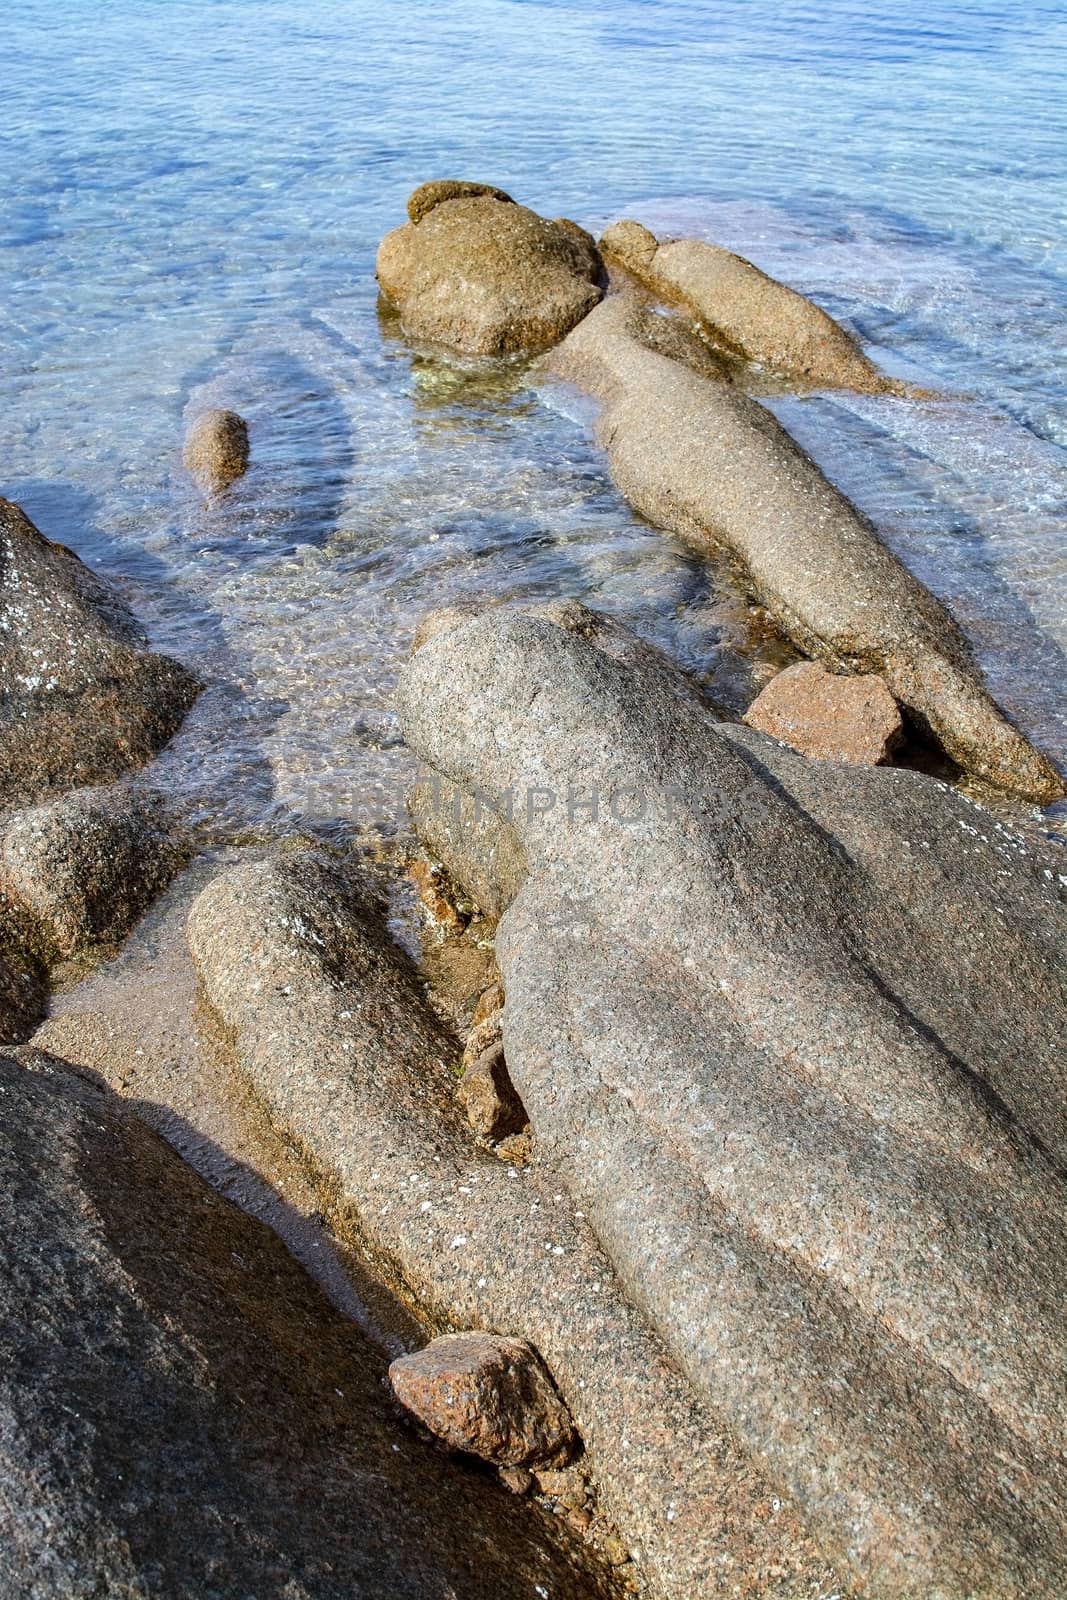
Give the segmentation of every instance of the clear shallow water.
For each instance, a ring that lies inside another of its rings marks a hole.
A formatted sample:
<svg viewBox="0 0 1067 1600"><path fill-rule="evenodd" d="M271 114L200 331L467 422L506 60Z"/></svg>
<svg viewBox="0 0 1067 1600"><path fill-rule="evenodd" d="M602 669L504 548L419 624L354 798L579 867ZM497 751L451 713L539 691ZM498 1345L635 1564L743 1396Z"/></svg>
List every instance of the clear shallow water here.
<svg viewBox="0 0 1067 1600"><path fill-rule="evenodd" d="M7 73L0 139L0 300L4 434L0 488L93 564L121 577L160 645L186 658L213 685L162 764L189 815L219 834L303 822L330 830L391 806L409 768L390 710L396 670L419 616L433 604L487 594L524 598L576 593L623 616L668 647L729 703L742 704L774 658L734 596L696 552L635 522L612 488L583 421L560 394L526 387L521 374L467 371L413 354L376 313L373 250L417 181L448 173L488 178L551 215L566 213L595 228L619 214L715 238L813 295L872 342L886 364L960 396L931 406L839 396L780 400L774 408L835 479L874 516L890 544L958 611L1003 702L1056 758L1066 760L1067 509L1067 0L1002 3L719 3L532 4L509 0L397 6L257 0L75 0L61 8L10 0L0 24ZM205 508L180 471L182 416L207 400L236 406L253 424L254 469L223 506Z"/></svg>

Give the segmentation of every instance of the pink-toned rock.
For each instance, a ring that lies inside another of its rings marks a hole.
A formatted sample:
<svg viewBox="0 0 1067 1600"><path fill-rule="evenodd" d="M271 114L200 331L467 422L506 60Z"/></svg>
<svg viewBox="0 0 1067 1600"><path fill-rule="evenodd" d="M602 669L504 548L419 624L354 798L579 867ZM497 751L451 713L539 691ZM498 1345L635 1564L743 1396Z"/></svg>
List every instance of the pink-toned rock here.
<svg viewBox="0 0 1067 1600"><path fill-rule="evenodd" d="M508 1468L565 1463L576 1441L571 1418L537 1352L524 1340L477 1331L437 1337L420 1351L394 1360L389 1369L390 1382L399 1401L448 1445Z"/></svg>
<svg viewBox="0 0 1067 1600"><path fill-rule="evenodd" d="M521 1132L528 1120L525 1110L508 1074L502 1045L498 1040L469 1063L457 1086L457 1099L462 1107L473 1130L482 1137L494 1141Z"/></svg>
<svg viewBox="0 0 1067 1600"><path fill-rule="evenodd" d="M903 736L903 722L898 705L882 679L873 675L837 675L819 663L807 661L795 664L775 676L754 700L743 719L748 725L774 737L808 757L872 766L886 763Z"/></svg>

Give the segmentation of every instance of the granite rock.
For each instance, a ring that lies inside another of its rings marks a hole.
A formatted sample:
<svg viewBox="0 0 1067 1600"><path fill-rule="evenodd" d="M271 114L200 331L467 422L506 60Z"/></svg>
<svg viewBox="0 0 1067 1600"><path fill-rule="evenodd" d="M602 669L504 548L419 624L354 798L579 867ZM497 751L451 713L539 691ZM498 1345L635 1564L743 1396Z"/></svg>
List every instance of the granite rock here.
<svg viewBox="0 0 1067 1600"><path fill-rule="evenodd" d="M442 201L420 218L389 233L379 245L376 276L384 295L399 308L403 330L411 338L437 343L468 354L498 356L542 351L565 335L601 298L602 265L596 247L573 225L548 221L521 205L484 194Z"/></svg>
<svg viewBox="0 0 1067 1600"><path fill-rule="evenodd" d="M521 1132L529 1119L509 1077L502 1044L495 1042L490 1044L470 1061L457 1085L457 1100L462 1107L472 1128L479 1136L491 1141L496 1141Z"/></svg>
<svg viewBox="0 0 1067 1600"><path fill-rule="evenodd" d="M1056 1592L1067 1556L1067 1483L1061 1458L1065 1397L1067 1079L1061 1046L1067 969L1062 854L1029 843L943 785L910 771L812 763L754 731L718 725L647 652L620 648L618 628L577 607L547 617L499 610L429 640L403 670L401 724L415 752L454 782L501 804L515 788L555 797L555 804L512 808L529 873L500 920L495 949L505 990L504 1048L543 1160L562 1173L627 1287L700 1399L790 1496L811 1539L877 1600L998 1600ZM578 784L601 804L570 819L563 798Z"/></svg>
<svg viewBox="0 0 1067 1600"><path fill-rule="evenodd" d="M690 239L662 241L636 221L624 220L609 226L599 243L606 260L618 263L643 286L669 304L684 307L727 353L815 386L849 388L868 393L906 393L907 386L880 373L853 338L821 308L805 296L761 271L746 259L711 243Z"/></svg>
<svg viewBox="0 0 1067 1600"><path fill-rule="evenodd" d="M114 786L77 791L13 815L0 836L0 898L15 906L33 928L36 943L48 958L67 957L93 945L115 943L124 937L177 870L182 856L158 801Z"/></svg>
<svg viewBox="0 0 1067 1600"><path fill-rule="evenodd" d="M94 576L70 550L45 538L14 503L0 498L0 800L0 807L26 804L51 791L108 780L145 763L174 734L199 690L194 678L175 662L150 651L130 612L114 591Z"/></svg>
<svg viewBox="0 0 1067 1600"><path fill-rule="evenodd" d="M407 201L407 212L411 224L417 224L438 205L447 200L472 198L480 196L489 197L503 203L511 203L512 197L502 190L493 186L467 180L447 179L426 181L413 191Z"/></svg>
<svg viewBox="0 0 1067 1600"><path fill-rule="evenodd" d="M818 662L799 662L777 674L758 694L743 718L748 725L790 745L795 750L810 757L873 766L887 763L903 738L904 730L900 711L884 682L878 676L833 674Z"/></svg>
<svg viewBox="0 0 1067 1600"><path fill-rule="evenodd" d="M797 1594L845 1592L834 1566L801 1525L790 1500L697 1398L624 1288L556 1170L537 1161L510 1167L477 1142L454 1098L459 1045L442 1026L410 961L395 946L360 873L310 849L226 870L200 894L189 915L188 939L207 1003L225 1029L236 1065L275 1129L301 1153L322 1194L321 1208L337 1235L353 1244L400 1295L439 1328L508 1332L537 1348L579 1431L601 1506L634 1551L653 1591L672 1600L796 1599Z"/></svg>
<svg viewBox="0 0 1067 1600"><path fill-rule="evenodd" d="M398 1400L452 1449L468 1452L506 1468L561 1464L570 1456L576 1443L572 1421L536 1351L526 1341L497 1334L479 1332L439 1336L422 1349L392 1361L388 1376Z"/></svg>
<svg viewBox="0 0 1067 1600"><path fill-rule="evenodd" d="M621 491L650 522L726 551L757 598L805 654L825 659L836 671L879 674L904 712L966 771L1029 798L1047 802L1065 793L1063 778L1006 719L982 683L960 629L941 603L890 553L868 521L837 491L767 410L736 388L714 382L649 349L634 330L634 306L621 294L600 304L546 360L548 370L587 389L604 404L597 428Z"/></svg>
<svg viewBox="0 0 1067 1600"><path fill-rule="evenodd" d="M209 409L198 414L190 421L183 447L183 461L187 470L204 493L210 495L221 493L246 473L250 458L249 430L246 421L233 410Z"/></svg>
<svg viewBox="0 0 1067 1600"><path fill-rule="evenodd" d="M6 1248L0 1275L0 1520L4 1526L0 1589L36 1600L78 1600L93 1595L286 1595L308 1600L480 1597L546 1592L579 1600L615 1592L590 1559L552 1523L469 1469L429 1452L398 1420L383 1387L385 1361L300 1269L269 1230L208 1188L114 1096L38 1052L0 1057L0 1225Z"/></svg>

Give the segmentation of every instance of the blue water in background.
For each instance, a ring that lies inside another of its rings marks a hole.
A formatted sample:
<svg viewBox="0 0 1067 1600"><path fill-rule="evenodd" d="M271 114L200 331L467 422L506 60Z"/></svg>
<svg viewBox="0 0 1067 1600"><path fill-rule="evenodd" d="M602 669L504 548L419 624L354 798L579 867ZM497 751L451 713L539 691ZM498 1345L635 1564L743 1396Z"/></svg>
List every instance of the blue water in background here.
<svg viewBox="0 0 1067 1600"><path fill-rule="evenodd" d="M395 5L281 0L8 0L0 25L5 70L0 138L1 491L21 501L43 529L122 581L159 644L188 659L213 685L163 764L190 816L221 831L304 821L326 829L385 799L407 772L390 705L395 672L419 614L444 599L576 593L625 617L668 648L728 703L742 704L780 657L754 634L745 606L697 552L636 522L613 490L582 418L550 390L412 353L376 312L373 251L418 181L447 174L491 180L538 209L598 228L619 214L716 239L811 294L854 328L888 367L938 385L949 397L932 405L835 395L785 399L773 407L834 479L872 514L889 543L958 613L1001 700L1057 759L1067 759L1063 650L1067 649L1067 2L977 3L619 0L611 5L490 0ZM206 400L237 406L253 424L254 469L222 507L204 507L179 467L183 416Z"/></svg>

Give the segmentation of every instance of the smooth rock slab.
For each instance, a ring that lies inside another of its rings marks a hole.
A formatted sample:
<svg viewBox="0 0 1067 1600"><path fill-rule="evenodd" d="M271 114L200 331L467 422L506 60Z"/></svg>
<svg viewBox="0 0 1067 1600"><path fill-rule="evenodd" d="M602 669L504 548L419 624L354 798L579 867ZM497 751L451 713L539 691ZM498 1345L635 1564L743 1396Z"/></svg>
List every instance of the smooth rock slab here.
<svg viewBox="0 0 1067 1600"><path fill-rule="evenodd" d="M776 675L759 693L744 716L745 724L782 741L806 756L872 766L887 763L904 736L903 722L897 704L882 680L871 674L851 675L833 674L818 662L799 662Z"/></svg>
<svg viewBox="0 0 1067 1600"><path fill-rule="evenodd" d="M430 639L404 668L398 702L408 743L449 778L501 807L515 790L555 796L555 805L512 809L529 873L498 925L506 1058L544 1159L560 1170L628 1287L699 1396L792 1496L812 1536L877 1600L1002 1600L1057 1593L1067 1561L1067 1486L1061 1454L1067 1419L1067 1282L1061 1245L1067 1217L1067 1079L1062 1048L1067 958L1062 853L1037 851L959 795L916 773L808 762L749 729L727 730L677 688L676 674L616 626L575 605L545 616L498 611ZM576 786L601 801L570 820L565 797Z"/></svg>
<svg viewBox="0 0 1067 1600"><path fill-rule="evenodd" d="M109 780L148 761L176 731L200 688L191 675L175 662L149 651L145 637L118 595L89 571L72 551L45 538L14 503L0 498L0 781L0 806L31 802L49 791Z"/></svg>
<svg viewBox="0 0 1067 1600"><path fill-rule="evenodd" d="M472 1453L505 1468L560 1465L570 1456L576 1442L571 1418L536 1351L525 1340L487 1333L476 1332L441 1336L419 1351L392 1361L388 1373L396 1397L436 1435L453 1448Z"/></svg>
<svg viewBox="0 0 1067 1600"><path fill-rule="evenodd" d="M1046 804L1066 792L1063 777L1010 723L985 689L959 627L941 604L886 548L869 522L831 484L770 413L738 389L709 379L647 348L627 297L619 294L599 305L546 360L547 369L580 385L604 403L596 431L608 453L613 476L628 500L654 524L717 546L737 562L748 585L804 654L824 659L837 671L879 674L904 712L967 772Z"/></svg>
<svg viewBox="0 0 1067 1600"><path fill-rule="evenodd" d="M600 242L607 260L617 262L655 295L690 312L730 354L820 387L846 387L868 393L907 393L909 387L880 373L852 336L810 299L768 275L741 256L702 240L660 240L635 220L623 220L608 227Z"/></svg>
<svg viewBox="0 0 1067 1600"><path fill-rule="evenodd" d="M473 196L441 200L419 218L387 234L379 247L376 272L381 291L400 309L402 328L409 337L438 343L468 354L500 356L541 351L562 338L601 298L602 265L594 242L572 223L548 221L520 204L482 192Z"/></svg>
<svg viewBox="0 0 1067 1600"><path fill-rule="evenodd" d="M614 1587L559 1529L477 1475L427 1450L397 1419L383 1386L384 1362L353 1323L336 1311L265 1226L213 1192L119 1100L44 1055L26 1051L18 1061L0 1056L0 1418L0 1593L39 1600L83 1600L87 1596L285 1597L289 1600L487 1600L545 1592L571 1600L607 1599Z"/></svg>

